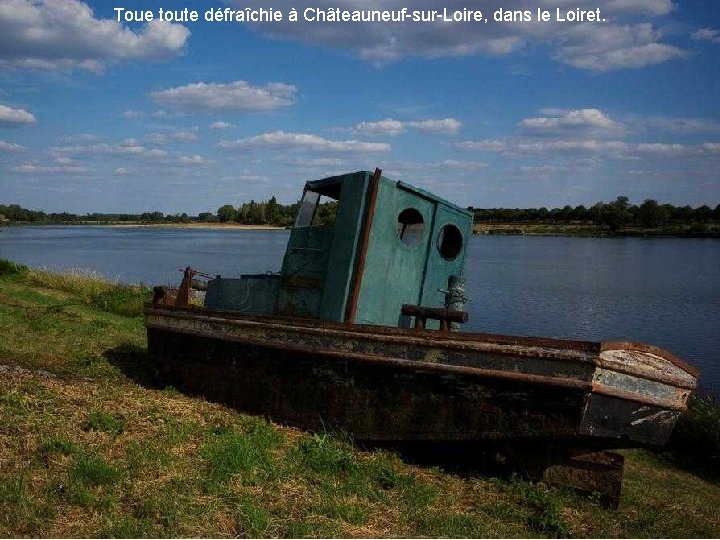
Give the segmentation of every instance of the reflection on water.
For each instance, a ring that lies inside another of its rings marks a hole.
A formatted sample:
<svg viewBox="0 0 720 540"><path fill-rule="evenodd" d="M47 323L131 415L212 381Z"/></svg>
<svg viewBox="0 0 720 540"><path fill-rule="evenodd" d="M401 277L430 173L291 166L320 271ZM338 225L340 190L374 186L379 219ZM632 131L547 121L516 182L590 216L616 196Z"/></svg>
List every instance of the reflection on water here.
<svg viewBox="0 0 720 540"><path fill-rule="evenodd" d="M480 236L471 238L466 272L470 319L465 330L511 334L597 340L625 339L651 343L668 349L701 368L705 385L720 386L720 241L712 239L599 239L589 238ZM201 229L74 227L0 227L0 257L34 266L55 269L81 268L128 282L151 284L179 282L181 268L189 265L204 272L229 276L279 270L288 236L287 231L256 231Z"/></svg>

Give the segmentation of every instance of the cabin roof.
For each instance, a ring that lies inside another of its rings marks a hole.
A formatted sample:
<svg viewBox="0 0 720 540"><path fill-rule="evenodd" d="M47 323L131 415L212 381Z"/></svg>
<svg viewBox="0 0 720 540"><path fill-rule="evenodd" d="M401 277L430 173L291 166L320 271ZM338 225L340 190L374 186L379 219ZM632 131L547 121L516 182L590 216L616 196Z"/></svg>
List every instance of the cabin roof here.
<svg viewBox="0 0 720 540"><path fill-rule="evenodd" d="M306 188L332 198L339 198L340 187L342 183L350 181L361 181L367 175L371 175L370 171L357 171L359 172L333 176L322 179L310 181L306 182ZM434 194L422 189L401 181L396 182L386 176L382 176L387 180L395 183L398 188L405 190L425 199L442 204L466 215L472 217L472 213L466 209L458 206Z"/></svg>

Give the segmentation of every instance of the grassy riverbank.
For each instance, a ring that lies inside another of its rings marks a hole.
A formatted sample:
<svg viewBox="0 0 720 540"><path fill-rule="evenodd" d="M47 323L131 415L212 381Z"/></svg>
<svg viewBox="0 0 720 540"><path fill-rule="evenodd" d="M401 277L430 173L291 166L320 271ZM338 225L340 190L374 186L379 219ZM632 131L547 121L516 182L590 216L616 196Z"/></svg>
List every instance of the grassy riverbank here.
<svg viewBox="0 0 720 540"><path fill-rule="evenodd" d="M0 261L0 532L0 536L86 537L91 536L492 536L717 537L720 533L720 486L647 451L628 451L622 502L618 510L605 510L590 498L521 479L451 474L437 468L409 465L390 452L362 452L338 437L309 434L241 414L222 406L186 396L170 388L154 388L146 368L144 328L139 313L147 291L78 276L59 276L30 270Z"/></svg>

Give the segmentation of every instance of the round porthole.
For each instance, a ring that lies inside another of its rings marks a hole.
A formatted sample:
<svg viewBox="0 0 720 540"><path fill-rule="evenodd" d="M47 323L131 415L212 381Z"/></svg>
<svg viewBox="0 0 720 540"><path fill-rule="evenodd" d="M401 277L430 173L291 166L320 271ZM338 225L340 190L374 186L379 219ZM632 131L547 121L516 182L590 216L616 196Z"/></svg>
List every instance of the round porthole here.
<svg viewBox="0 0 720 540"><path fill-rule="evenodd" d="M412 246L416 246L420 244L423 238L424 226L424 222L422 214L416 209L412 208L407 208L398 214L397 227L398 235L401 241L407 245Z"/></svg>
<svg viewBox="0 0 720 540"><path fill-rule="evenodd" d="M440 232L438 238L438 250L441 256L446 260L451 261L457 258L463 247L463 236L460 230L455 225L449 224L443 227Z"/></svg>

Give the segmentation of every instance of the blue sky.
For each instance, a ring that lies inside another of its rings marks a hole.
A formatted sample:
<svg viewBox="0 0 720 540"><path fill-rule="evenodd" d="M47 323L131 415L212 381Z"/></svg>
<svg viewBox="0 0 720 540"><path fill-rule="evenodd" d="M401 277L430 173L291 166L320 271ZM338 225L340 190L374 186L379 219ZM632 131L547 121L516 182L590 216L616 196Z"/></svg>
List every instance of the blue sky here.
<svg viewBox="0 0 720 540"><path fill-rule="evenodd" d="M353 0L301 2L290 0L251 1L175 0L160 1L0 0L0 201L48 211L99 212L199 212L275 194L281 202L295 202L305 180L379 166L390 176L430 189L464 206L503 207L586 205L624 194L639 203L647 197L674 204L717 205L720 195L720 2L660 0L564 0L448 2L375 0L372 9L478 9L490 20L486 23L322 23L302 21L304 8L369 9L369 3ZM605 23L497 22L491 19L495 9L564 11L575 6L601 10ZM256 5L284 12L298 7L301 21L273 23L208 23L201 19L207 9ZM201 21L186 24L117 22L113 7L148 10L189 8L199 11Z"/></svg>

